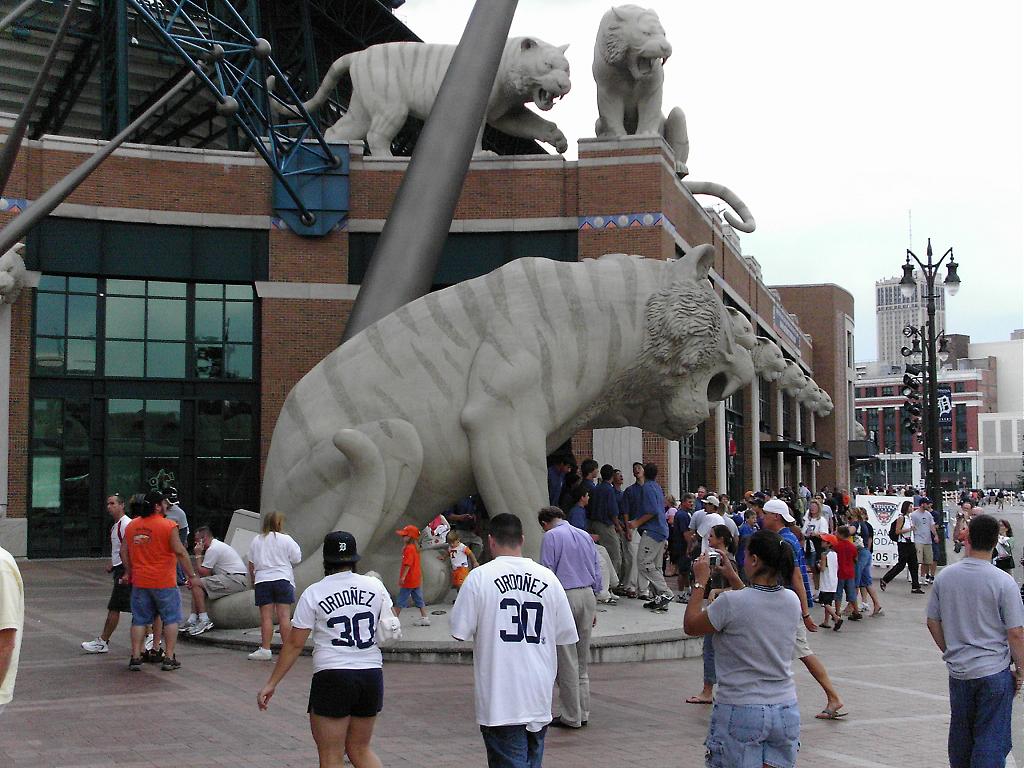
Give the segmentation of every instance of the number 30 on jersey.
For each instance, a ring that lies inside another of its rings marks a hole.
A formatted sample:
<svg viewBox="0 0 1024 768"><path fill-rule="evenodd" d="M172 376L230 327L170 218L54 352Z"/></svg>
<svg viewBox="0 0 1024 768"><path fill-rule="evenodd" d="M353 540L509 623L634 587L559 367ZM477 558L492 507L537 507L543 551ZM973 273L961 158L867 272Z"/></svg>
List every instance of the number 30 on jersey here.
<svg viewBox="0 0 1024 768"><path fill-rule="evenodd" d="M532 601L521 602L513 598L507 597L501 600L499 607L502 614L509 622L509 629L500 629L499 636L503 642L525 642L533 644L541 643L543 620L543 603Z"/></svg>

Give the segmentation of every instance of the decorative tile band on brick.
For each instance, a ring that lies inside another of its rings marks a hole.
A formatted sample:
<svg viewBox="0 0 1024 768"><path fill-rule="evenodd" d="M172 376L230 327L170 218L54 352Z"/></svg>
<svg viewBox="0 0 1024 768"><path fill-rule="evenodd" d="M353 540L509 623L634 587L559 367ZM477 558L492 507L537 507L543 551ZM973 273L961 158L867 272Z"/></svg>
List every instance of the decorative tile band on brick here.
<svg viewBox="0 0 1024 768"><path fill-rule="evenodd" d="M29 204L29 200L20 198L0 197L0 212L14 213L19 214L25 210Z"/></svg>
<svg viewBox="0 0 1024 768"><path fill-rule="evenodd" d="M284 231L290 231L290 228L282 218L275 216L271 217L271 228ZM337 231L342 231L348 229L348 217L346 216L331 229L332 232Z"/></svg>
<svg viewBox="0 0 1024 768"><path fill-rule="evenodd" d="M677 229L663 212L645 212L643 213L633 213L587 216L578 217L578 231L584 231L604 229L661 227L674 235Z"/></svg>

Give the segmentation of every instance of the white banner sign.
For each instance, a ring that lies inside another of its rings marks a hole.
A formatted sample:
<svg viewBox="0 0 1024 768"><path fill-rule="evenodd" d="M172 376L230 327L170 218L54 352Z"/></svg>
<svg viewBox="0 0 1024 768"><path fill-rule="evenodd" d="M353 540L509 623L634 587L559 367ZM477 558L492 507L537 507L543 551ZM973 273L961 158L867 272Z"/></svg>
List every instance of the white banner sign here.
<svg viewBox="0 0 1024 768"><path fill-rule="evenodd" d="M889 567L895 564L898 559L896 543L890 540L888 533L892 521L899 513L900 507L907 497L897 496L879 496L857 495L855 505L863 508L868 512L869 522L874 527L873 565Z"/></svg>

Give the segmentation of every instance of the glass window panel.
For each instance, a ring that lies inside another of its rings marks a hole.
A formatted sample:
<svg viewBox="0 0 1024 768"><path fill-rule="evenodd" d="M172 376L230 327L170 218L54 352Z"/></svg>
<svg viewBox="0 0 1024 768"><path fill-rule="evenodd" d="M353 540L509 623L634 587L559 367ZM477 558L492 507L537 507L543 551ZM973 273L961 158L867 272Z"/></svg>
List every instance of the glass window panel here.
<svg viewBox="0 0 1024 768"><path fill-rule="evenodd" d="M61 461L60 456L33 456L32 463L32 507L44 509L58 509L60 505Z"/></svg>
<svg viewBox="0 0 1024 768"><path fill-rule="evenodd" d="M185 366L186 346L182 343L161 343L151 342L147 345L146 375L150 378L185 378Z"/></svg>
<svg viewBox="0 0 1024 768"><path fill-rule="evenodd" d="M140 377L144 376L144 346L143 342L107 341L105 349L105 372L106 376Z"/></svg>
<svg viewBox="0 0 1024 768"><path fill-rule="evenodd" d="M106 337L140 339L144 338L145 300L130 298L106 298Z"/></svg>
<svg viewBox="0 0 1024 768"><path fill-rule="evenodd" d="M195 295L197 299L209 298L218 299L223 298L224 292L224 286L220 284L197 284L195 287Z"/></svg>
<svg viewBox="0 0 1024 768"><path fill-rule="evenodd" d="M69 339L67 343L67 374L94 375L96 367L96 342L92 339Z"/></svg>
<svg viewBox="0 0 1024 768"><path fill-rule="evenodd" d="M183 298L186 296L186 285L183 283L176 282L148 281L148 295L153 296L178 297Z"/></svg>
<svg viewBox="0 0 1024 768"><path fill-rule="evenodd" d="M42 274L36 290L43 291L64 291L66 288L66 277L62 276Z"/></svg>
<svg viewBox="0 0 1024 768"><path fill-rule="evenodd" d="M38 293L37 297L36 316L36 335L65 336L65 303L66 297L62 294L54 294Z"/></svg>
<svg viewBox="0 0 1024 768"><path fill-rule="evenodd" d="M252 300L253 290L251 285L226 285L225 288L226 298L233 299Z"/></svg>
<svg viewBox="0 0 1024 768"><path fill-rule="evenodd" d="M224 412L223 433L224 439L250 439L253 435L253 413L252 404L244 401L224 401Z"/></svg>
<svg viewBox="0 0 1024 768"><path fill-rule="evenodd" d="M148 490L144 483L142 471L142 462L139 456L106 456L105 460L106 470L106 482L104 493L119 493L126 499L135 493L144 492Z"/></svg>
<svg viewBox="0 0 1024 768"><path fill-rule="evenodd" d="M196 358L195 365L195 374L197 378L220 378L223 374L223 347L216 345L197 345L195 349Z"/></svg>
<svg viewBox="0 0 1024 768"><path fill-rule="evenodd" d="M92 295L70 295L68 299L68 306L67 335L73 336L96 337L96 297Z"/></svg>
<svg viewBox="0 0 1024 768"><path fill-rule="evenodd" d="M147 331L147 339L185 340L185 334L186 302L181 300L149 299L147 307L148 322Z"/></svg>
<svg viewBox="0 0 1024 768"><path fill-rule="evenodd" d="M44 374L60 374L63 369L65 344L64 339L48 338L40 337L36 339L35 364L37 372Z"/></svg>
<svg viewBox="0 0 1024 768"><path fill-rule="evenodd" d="M222 410L223 400L202 400L197 402L197 425L196 438L197 448L201 451L217 451L221 442L223 422Z"/></svg>
<svg viewBox="0 0 1024 768"><path fill-rule="evenodd" d="M251 379L253 374L252 369L252 345L227 345L225 349L225 355L224 372L225 378Z"/></svg>
<svg viewBox="0 0 1024 768"><path fill-rule="evenodd" d="M195 306L195 340L200 341L223 341L224 329L223 315L224 303L219 301L196 301Z"/></svg>
<svg viewBox="0 0 1024 768"><path fill-rule="evenodd" d="M107 424L106 435L108 440L124 440L136 442L141 442L144 435L144 401L136 399L109 399L107 406Z"/></svg>
<svg viewBox="0 0 1024 768"><path fill-rule="evenodd" d="M80 526L75 526L83 535L89 531L89 456L70 456L64 458L62 476L62 493L64 517L66 522L69 518L77 520Z"/></svg>
<svg viewBox="0 0 1024 768"><path fill-rule="evenodd" d="M62 441L63 426L62 403L60 399L52 398L38 398L33 401L32 410L32 432L33 446L38 449L43 447L58 450Z"/></svg>
<svg viewBox="0 0 1024 768"><path fill-rule="evenodd" d="M228 341L251 342L253 338L253 304L246 302L226 302L225 307L225 329Z"/></svg>
<svg viewBox="0 0 1024 768"><path fill-rule="evenodd" d="M106 293L111 294L141 296L145 296L145 281L133 280L109 279L106 282Z"/></svg>
<svg viewBox="0 0 1024 768"><path fill-rule="evenodd" d="M157 451L162 453L168 450L175 455L180 452L181 438L181 403L177 400L146 400L145 435L147 451Z"/></svg>
<svg viewBox="0 0 1024 768"><path fill-rule="evenodd" d="M64 447L66 451L86 451L89 447L91 412L90 414L91 404L89 399L67 399L64 403Z"/></svg>
<svg viewBox="0 0 1024 768"><path fill-rule="evenodd" d="M75 277L68 277L68 290L72 292L83 293L88 293L95 294L97 291L97 281L95 278Z"/></svg>

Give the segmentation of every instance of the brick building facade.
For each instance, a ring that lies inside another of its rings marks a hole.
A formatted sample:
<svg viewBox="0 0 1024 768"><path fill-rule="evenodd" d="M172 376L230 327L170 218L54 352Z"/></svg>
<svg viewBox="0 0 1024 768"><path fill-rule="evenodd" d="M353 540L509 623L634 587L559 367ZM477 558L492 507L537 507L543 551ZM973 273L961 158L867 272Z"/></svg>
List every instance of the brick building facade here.
<svg viewBox="0 0 1024 768"><path fill-rule="evenodd" d="M99 554L105 546L104 494L111 491L131 492L174 480L194 523L224 524L234 507L258 505L259 478L282 402L295 382L337 345L408 160L363 158L360 147L351 147L349 211L346 222L322 238L304 238L286 230L271 210L271 175L254 154L127 145L120 150L27 238L31 288L12 306L6 511L0 527L6 547L35 556ZM850 404L836 360L844 357L850 323L834 321L838 313L852 319L852 299L834 287L809 287L816 300L801 305L802 288L769 290L727 226L703 209L674 176L668 148L659 140L637 138L615 142L582 140L577 162L554 156L495 157L473 161L434 283L436 288L476 276L525 254L569 261L618 251L669 260L706 241L717 249L711 278L721 299L749 317L758 335L771 338L830 394L837 408L829 418L815 418L773 385L757 382L718 406L696 436L676 444L635 430L585 430L572 440L575 453L624 466L637 458L660 464L668 491L701 483L737 495L754 486L848 483L847 445ZM81 138L47 137L24 145L0 208L0 224L7 222L97 145ZM786 447L776 446L786 419L797 425ZM819 323L816 291L826 291L829 310Z"/></svg>

